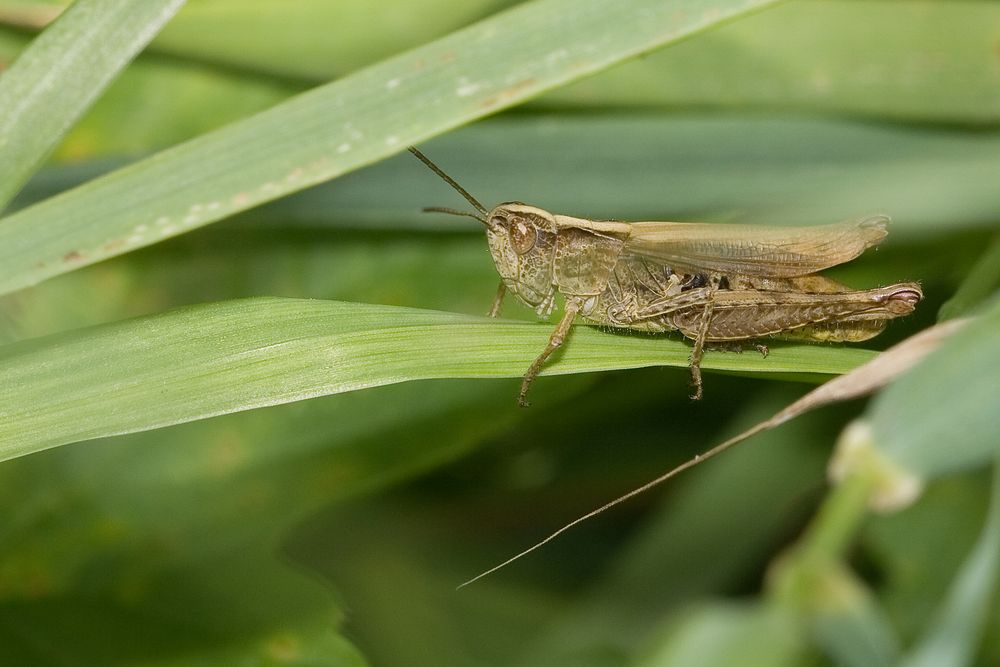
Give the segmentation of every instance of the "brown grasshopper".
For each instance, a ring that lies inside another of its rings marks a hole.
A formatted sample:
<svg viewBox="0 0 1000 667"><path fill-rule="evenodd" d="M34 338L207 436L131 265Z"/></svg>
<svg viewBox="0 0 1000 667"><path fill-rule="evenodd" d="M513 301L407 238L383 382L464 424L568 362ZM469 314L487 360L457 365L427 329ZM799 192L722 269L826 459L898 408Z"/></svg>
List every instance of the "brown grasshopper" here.
<svg viewBox="0 0 1000 667"><path fill-rule="evenodd" d="M598 221L556 214L519 202L500 203L490 211L413 146L409 150L470 203L476 214L434 206L423 210L475 218L485 226L489 247L501 281L489 315L497 318L507 289L546 320L553 311L557 291L565 298L565 310L548 343L524 374L517 402L526 407L528 389L550 355L564 343L576 316L606 326L649 332L677 331L694 342L689 364L695 400L702 396L700 363L707 343L731 343L769 337L814 341L851 342L867 340L884 330L887 320L911 313L923 296L919 285L911 282L859 291L816 273L853 259L886 237L889 218L882 215L815 227L772 227L698 223ZM756 346L766 355L766 346Z"/></svg>

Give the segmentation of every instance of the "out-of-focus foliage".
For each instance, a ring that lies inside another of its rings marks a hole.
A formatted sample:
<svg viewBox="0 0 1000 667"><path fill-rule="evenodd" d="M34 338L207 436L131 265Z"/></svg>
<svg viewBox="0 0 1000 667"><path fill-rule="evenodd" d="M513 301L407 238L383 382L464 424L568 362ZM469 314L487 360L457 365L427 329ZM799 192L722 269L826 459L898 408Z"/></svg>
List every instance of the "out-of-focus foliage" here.
<svg viewBox="0 0 1000 667"><path fill-rule="evenodd" d="M303 145L276 105L334 78L345 89L375 71L391 82L389 59L516 5L506 0L301 0L191 0L85 115L11 206L5 239L38 259L0 268L8 288L51 279L0 297L0 450L13 454L108 433L154 429L63 446L0 463L0 663L15 665L758 665L871 664L872 660L1000 662L995 552L1000 511L986 468L1000 441L995 413L1000 210L1000 7L988 1L803 0L744 15L769 3L698 0L642 3L675 31L653 39L612 23L587 34L605 3L552 1L520 10L551 22L520 25L506 14L506 45L477 60L423 64L441 86L468 87L523 59L550 77L493 104L497 109L580 75L559 58L533 64L517 44L550 54L580 29L579 53L608 62L696 30L692 37L427 142L427 153L486 204L515 199L590 217L813 223L884 211L895 220L884 245L830 274L856 287L919 279L927 296L916 312L864 347L882 349L943 317L980 317L866 408L878 448L924 479L925 491L915 505L892 516L867 517L863 477L829 491L822 469L839 432L865 405L826 408L769 432L653 492L594 519L512 566L456 593L454 587L595 506L776 412L804 392L820 373L841 372L872 356L869 350L831 346L776 346L771 358L710 352L705 365L745 374L706 373L706 400L689 402L684 368L649 368L540 378L529 411L515 407L516 379L469 379L515 375L548 331L524 322L483 323L496 279L478 224L419 213L422 206L465 204L410 156L395 157L256 208L250 205L306 186L291 182L231 208L240 214L197 230L223 214L200 209L198 223L103 253L100 264L58 252L69 267L35 266L89 215L94 248L114 240L110 224L182 202L205 204L242 177L296 166L269 150L211 154L206 134L262 110L272 114L256 146L335 155L337 146ZM684 363L683 342L584 331L560 362L566 370ZM232 181L193 160L200 177L167 168L168 182L143 181L146 162L128 188L64 191L185 140L234 173ZM8 68L64 2L0 2L0 69ZM400 143L427 137L488 112L426 111L417 91L384 119L401 119ZM400 367L393 345L443 378L362 389ZM344 393L185 423L179 421L333 391ZM383 145L316 180L372 162L398 149ZM347 349L359 376L343 385L332 360ZM585 17L546 15L544 6L575 6ZM247 313L236 300L249 297L276 306ZM269 346L296 351L288 364L275 363ZM431 320L461 324L441 331L412 328ZM378 116L357 121L383 142ZM530 321L530 311L508 302L507 317ZM362 107L345 98L341 124Z"/></svg>

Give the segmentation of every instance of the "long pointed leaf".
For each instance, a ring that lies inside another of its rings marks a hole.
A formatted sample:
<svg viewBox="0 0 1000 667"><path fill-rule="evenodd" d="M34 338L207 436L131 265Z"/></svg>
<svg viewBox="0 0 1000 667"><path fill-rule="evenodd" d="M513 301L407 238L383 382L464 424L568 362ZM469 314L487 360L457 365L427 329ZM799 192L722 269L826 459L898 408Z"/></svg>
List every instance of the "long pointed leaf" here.
<svg viewBox="0 0 1000 667"><path fill-rule="evenodd" d="M624 0L610 4L601 0L536 0L493 17L430 44L298 96L267 111L149 158L70 192L0 220L0 292L8 292L194 228L371 163L429 137L716 24L728 18L771 4L776 0Z"/></svg>
<svg viewBox="0 0 1000 667"><path fill-rule="evenodd" d="M996 398L997 379L1000 375L1000 338L996 335L1000 321L1000 298L994 298L978 315L921 363L880 394L869 408L876 445L891 462L920 477L932 478L957 470L985 464L1000 454L1000 441L997 437Z"/></svg>
<svg viewBox="0 0 1000 667"><path fill-rule="evenodd" d="M546 342L552 326L385 306L294 299L262 298L202 305L0 347L0 460L69 442L148 429L231 412L414 379L441 378L495 378L520 376ZM545 370L553 374L660 365L687 366L689 347L678 340L614 334L578 325L562 355ZM871 352L854 348L820 348L803 345L777 347L766 360L757 355L714 354L707 357L703 367L728 370L828 374L841 373L871 358Z"/></svg>
<svg viewBox="0 0 1000 667"><path fill-rule="evenodd" d="M937 617L925 636L901 664L905 667L932 667L936 665L965 665L972 664L995 593L1000 567L1000 485L1000 467L995 466L990 505L985 524L975 545L958 572L946 598L938 610Z"/></svg>
<svg viewBox="0 0 1000 667"><path fill-rule="evenodd" d="M0 210L11 199L72 125L91 105L110 82L153 37L183 4L184 0L78 0L36 39L0 79Z"/></svg>

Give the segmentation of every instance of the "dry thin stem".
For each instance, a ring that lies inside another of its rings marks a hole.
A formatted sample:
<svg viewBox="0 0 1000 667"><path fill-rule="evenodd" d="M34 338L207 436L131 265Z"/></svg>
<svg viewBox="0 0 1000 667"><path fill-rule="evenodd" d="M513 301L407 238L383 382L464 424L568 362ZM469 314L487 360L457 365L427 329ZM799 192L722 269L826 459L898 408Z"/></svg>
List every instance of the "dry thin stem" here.
<svg viewBox="0 0 1000 667"><path fill-rule="evenodd" d="M921 332L890 348L871 361L819 387L767 419L705 452L696 456L641 486L568 523L532 546L458 586L459 590L499 570L548 543L575 526L668 480L676 475L713 457L763 431L768 430L806 412L827 404L851 399L879 389L922 359L945 339L967 323L968 319L957 319L942 323Z"/></svg>

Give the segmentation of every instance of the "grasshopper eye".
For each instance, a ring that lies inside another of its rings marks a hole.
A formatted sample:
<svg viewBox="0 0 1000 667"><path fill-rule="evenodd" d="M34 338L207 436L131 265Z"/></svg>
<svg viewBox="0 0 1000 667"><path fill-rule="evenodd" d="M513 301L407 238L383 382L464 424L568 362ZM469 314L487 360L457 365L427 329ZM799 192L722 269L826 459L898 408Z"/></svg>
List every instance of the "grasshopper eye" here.
<svg viewBox="0 0 1000 667"><path fill-rule="evenodd" d="M509 236L512 247L519 256L527 253L534 247L536 240L536 231L534 226L528 224L522 220L516 220L509 228Z"/></svg>

